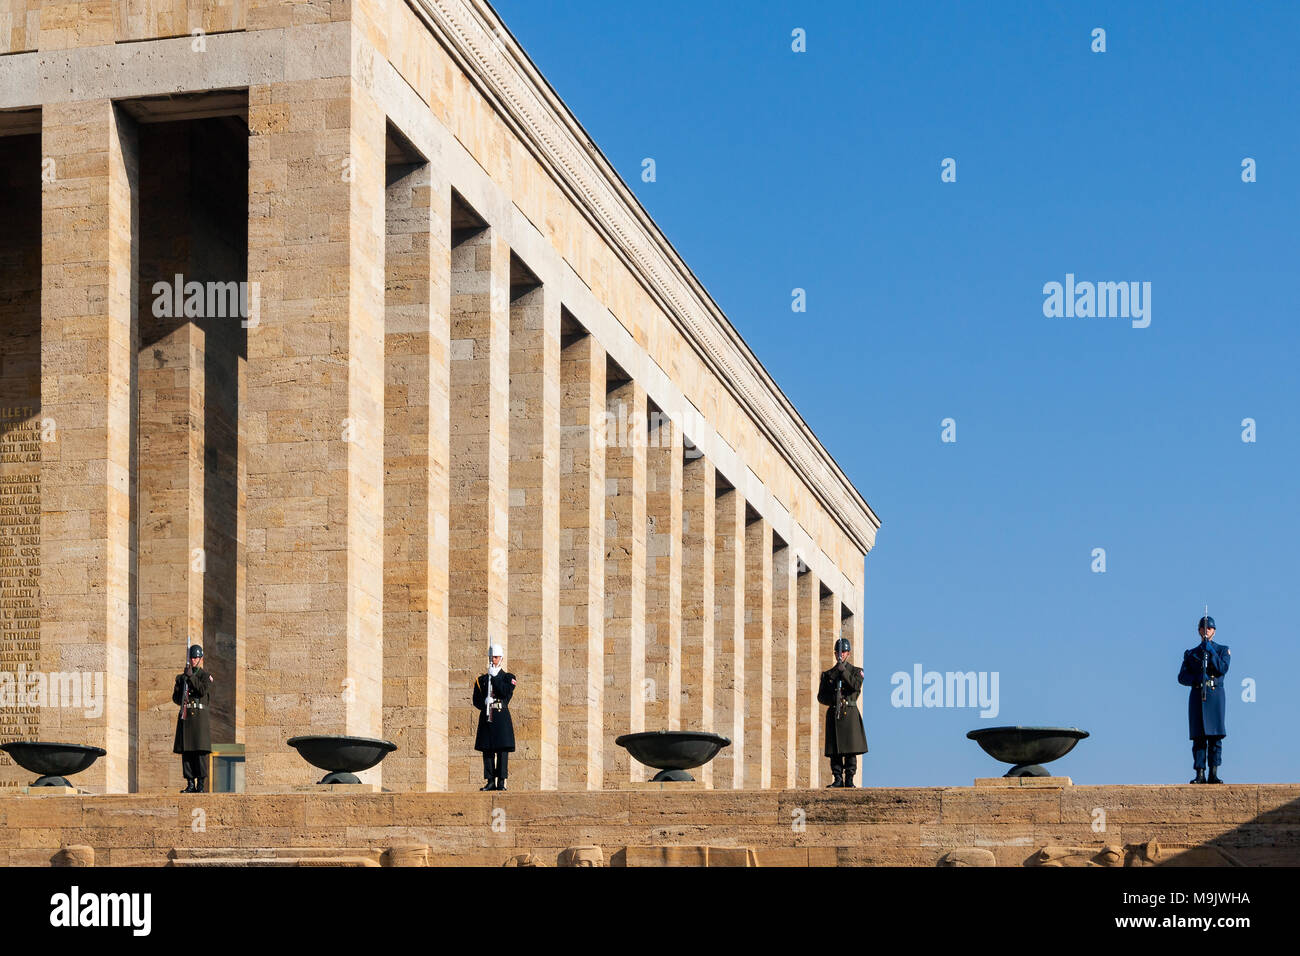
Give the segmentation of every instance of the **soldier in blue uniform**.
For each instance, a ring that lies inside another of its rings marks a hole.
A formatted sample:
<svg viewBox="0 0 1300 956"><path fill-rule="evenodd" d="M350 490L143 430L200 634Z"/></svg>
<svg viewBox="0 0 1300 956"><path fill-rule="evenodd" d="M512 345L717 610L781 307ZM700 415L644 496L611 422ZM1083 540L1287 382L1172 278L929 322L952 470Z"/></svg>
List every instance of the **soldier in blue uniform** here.
<svg viewBox="0 0 1300 956"><path fill-rule="evenodd" d="M1193 742L1194 768L1196 775L1191 784L1222 783L1217 771L1221 763L1221 741L1225 734L1226 691L1222 681L1230 666L1230 651L1228 647L1214 642L1215 621L1207 615L1199 620L1198 630L1202 640L1199 646L1185 651L1178 679L1179 683L1190 688L1188 708L1189 736ZM1210 774L1206 778L1207 756Z"/></svg>

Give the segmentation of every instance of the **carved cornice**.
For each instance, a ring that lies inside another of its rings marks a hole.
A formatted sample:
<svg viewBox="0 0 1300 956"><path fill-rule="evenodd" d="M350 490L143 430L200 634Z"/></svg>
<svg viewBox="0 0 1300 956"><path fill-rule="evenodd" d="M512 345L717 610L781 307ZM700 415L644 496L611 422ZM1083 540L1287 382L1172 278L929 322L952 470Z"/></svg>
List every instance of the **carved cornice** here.
<svg viewBox="0 0 1300 956"><path fill-rule="evenodd" d="M532 62L486 0L410 0L416 10L462 69L663 308L674 324L854 542L865 552L873 546L880 520L839 467L574 116Z"/></svg>

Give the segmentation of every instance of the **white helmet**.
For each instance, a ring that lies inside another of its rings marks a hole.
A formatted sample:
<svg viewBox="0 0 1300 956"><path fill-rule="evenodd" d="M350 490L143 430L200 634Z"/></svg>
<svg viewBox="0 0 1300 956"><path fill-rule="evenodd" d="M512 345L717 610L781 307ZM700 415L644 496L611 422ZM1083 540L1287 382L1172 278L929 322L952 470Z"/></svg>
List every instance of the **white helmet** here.
<svg viewBox="0 0 1300 956"><path fill-rule="evenodd" d="M489 650L489 658L496 657L504 657L504 649L502 645L498 644L491 644Z"/></svg>

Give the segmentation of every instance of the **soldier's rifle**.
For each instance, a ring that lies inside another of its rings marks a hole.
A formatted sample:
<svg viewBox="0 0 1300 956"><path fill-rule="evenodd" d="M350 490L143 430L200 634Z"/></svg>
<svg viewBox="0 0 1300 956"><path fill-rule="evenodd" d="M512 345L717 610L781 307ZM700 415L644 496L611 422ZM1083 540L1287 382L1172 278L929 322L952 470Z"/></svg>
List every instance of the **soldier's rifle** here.
<svg viewBox="0 0 1300 956"><path fill-rule="evenodd" d="M842 719L844 715L846 702L844 698L842 690L843 685L844 661L837 661L837 674L835 690L835 711L837 720Z"/></svg>
<svg viewBox="0 0 1300 956"><path fill-rule="evenodd" d="M492 692L491 655L491 646L489 643L489 668L486 674L485 701L484 709L485 709L487 723L492 724L492 718L493 703Z"/></svg>
<svg viewBox="0 0 1300 956"><path fill-rule="evenodd" d="M188 657L188 646L187 649L187 657L183 677L184 688L181 702L179 719L182 720L186 719L191 693L191 687L189 678L192 673L192 669Z"/></svg>
<svg viewBox="0 0 1300 956"><path fill-rule="evenodd" d="M1207 702L1208 658L1209 654L1208 617L1208 603L1205 606L1205 613L1203 618L1207 623L1205 627L1206 635L1204 636L1201 651L1202 668L1201 695L1202 703Z"/></svg>

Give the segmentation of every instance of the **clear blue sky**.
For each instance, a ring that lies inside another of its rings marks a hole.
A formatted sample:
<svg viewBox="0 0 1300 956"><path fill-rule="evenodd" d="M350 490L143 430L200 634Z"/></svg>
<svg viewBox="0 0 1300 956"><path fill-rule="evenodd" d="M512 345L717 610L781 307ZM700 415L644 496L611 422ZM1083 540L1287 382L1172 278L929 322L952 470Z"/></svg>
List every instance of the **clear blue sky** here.
<svg viewBox="0 0 1300 956"><path fill-rule="evenodd" d="M497 10L884 522L866 563L865 785L956 785L1006 770L965 739L967 729L1001 724L1078 725L1093 735L1052 767L1082 783L1179 783L1191 778L1185 689L1174 680L1205 601L1233 652L1222 775L1230 782L1300 781L1300 653L1296 641L1298 402L1296 277L1300 229L1297 52L1300 4L684 2L629 4L495 0ZM999 672L1000 714L989 721L970 709L894 709L890 675L919 663L927 670ZM1151 326L1142 330L1119 318L1045 318L1043 286L1069 273L1081 280L1151 282ZM791 289L807 289L807 315L791 313ZM941 419L956 419L957 442L940 442ZM957 160L957 182L940 182L941 160ZM1258 182L1242 183L1241 161L1256 159ZM793 29L807 30L807 53L791 52ZM657 182L641 182L643 158L656 159ZM1093 28L1106 29L1106 53L1091 52ZM1106 549L1106 573L1092 572L1092 549ZM1257 442L1241 441L1245 417L1257 420ZM1242 678L1255 679L1257 701L1242 702Z"/></svg>

